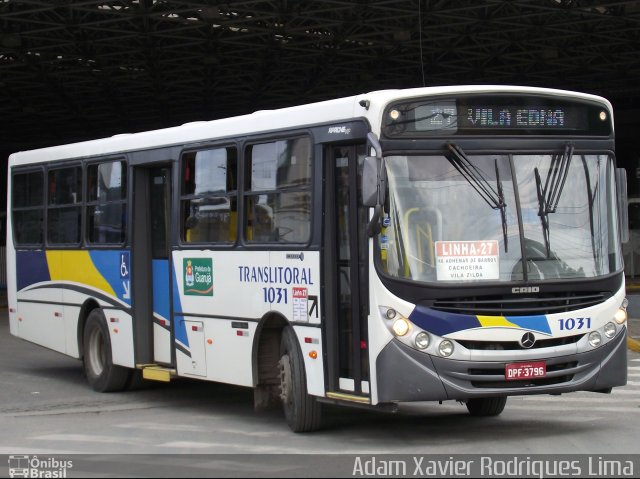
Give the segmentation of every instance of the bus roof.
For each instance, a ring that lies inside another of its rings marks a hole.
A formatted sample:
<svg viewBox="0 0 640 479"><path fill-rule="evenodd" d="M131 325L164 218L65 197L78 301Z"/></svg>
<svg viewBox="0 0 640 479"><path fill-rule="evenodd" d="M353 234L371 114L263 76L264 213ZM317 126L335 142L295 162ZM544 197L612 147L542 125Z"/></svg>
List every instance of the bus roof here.
<svg viewBox="0 0 640 479"><path fill-rule="evenodd" d="M391 101L424 96L471 93L501 93L538 94L550 96L566 97L601 103L611 111L612 107L608 100L598 96L569 91L543 88L495 85L427 87L397 90L383 90L337 99L273 110L262 110L246 115L208 121L200 121L173 127L130 134L119 134L111 137L15 153L9 157L9 166L91 157L123 154L129 151L166 147L185 144L212 141L229 137L240 136L309 125L344 121L350 119L367 117L375 126L380 118L385 107ZM369 101L369 109L365 110L359 103L365 99Z"/></svg>

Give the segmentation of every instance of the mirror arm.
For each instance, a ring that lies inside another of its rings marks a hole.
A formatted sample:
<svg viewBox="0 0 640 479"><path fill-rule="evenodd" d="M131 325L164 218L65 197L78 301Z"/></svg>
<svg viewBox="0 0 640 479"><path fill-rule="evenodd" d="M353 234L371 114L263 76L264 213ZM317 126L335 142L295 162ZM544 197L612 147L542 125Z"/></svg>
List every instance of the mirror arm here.
<svg viewBox="0 0 640 479"><path fill-rule="evenodd" d="M384 160L382 154L382 149L379 141L377 137L373 132L369 132L367 135L368 142L374 150L375 154L379 161L378 184L378 204L382 206L385 202L386 192L386 170Z"/></svg>
<svg viewBox="0 0 640 479"><path fill-rule="evenodd" d="M383 157L382 156L382 150L381 146L377 137L373 132L369 132L367 135L367 140L368 142L375 151L376 156L379 158Z"/></svg>
<svg viewBox="0 0 640 479"><path fill-rule="evenodd" d="M378 204L374 209L374 213L371 219L367 225L367 233L368 237L373 237L381 232L381 221L380 221L382 214L382 207Z"/></svg>
<svg viewBox="0 0 640 479"><path fill-rule="evenodd" d="M628 209L627 177L626 168L616 168L616 187L618 210L618 216L619 222L621 243L625 244L629 242L630 238L629 226Z"/></svg>
<svg viewBox="0 0 640 479"><path fill-rule="evenodd" d="M367 135L368 144L374 149L376 158L378 159L378 168L377 203L374 208L374 212L372 217L367 225L367 233L370 238L381 232L382 205L385 203L386 189L386 171L382 154L382 149L379 141L377 137L373 132L369 132Z"/></svg>

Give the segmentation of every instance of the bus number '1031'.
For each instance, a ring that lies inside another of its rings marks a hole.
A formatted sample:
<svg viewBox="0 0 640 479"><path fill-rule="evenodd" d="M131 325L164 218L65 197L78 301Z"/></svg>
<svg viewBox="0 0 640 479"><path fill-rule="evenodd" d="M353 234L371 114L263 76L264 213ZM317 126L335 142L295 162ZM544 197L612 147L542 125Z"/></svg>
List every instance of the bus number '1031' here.
<svg viewBox="0 0 640 479"><path fill-rule="evenodd" d="M281 303L288 304L287 292L287 288L282 288L266 287L261 289L263 289L264 297L264 301L267 303Z"/></svg>
<svg viewBox="0 0 640 479"><path fill-rule="evenodd" d="M579 330L591 327L591 317L581 317L579 318L573 318L559 319L560 330L562 331Z"/></svg>

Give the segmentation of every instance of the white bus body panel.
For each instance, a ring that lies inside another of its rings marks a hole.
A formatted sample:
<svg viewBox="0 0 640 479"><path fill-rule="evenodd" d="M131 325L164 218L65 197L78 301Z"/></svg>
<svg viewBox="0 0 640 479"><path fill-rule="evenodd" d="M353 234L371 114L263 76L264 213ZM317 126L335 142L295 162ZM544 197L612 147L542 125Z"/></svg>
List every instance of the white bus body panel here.
<svg viewBox="0 0 640 479"><path fill-rule="evenodd" d="M55 288L48 288L44 287L23 292L19 294L20 301L17 305L17 336L61 353L67 353L65 330L64 309L62 302L62 290Z"/></svg>
<svg viewBox="0 0 640 479"><path fill-rule="evenodd" d="M213 318L206 321L205 329L207 340L211 339L211 344L206 344L208 378L214 381L251 387L253 386L252 362L252 351L257 323L239 321L235 323L246 323L246 328L233 327L233 322L226 319L219 319Z"/></svg>
<svg viewBox="0 0 640 479"><path fill-rule="evenodd" d="M382 320L380 309L382 306L395 309L401 315L408 317L415 306L410 303L400 299L388 291L381 282L377 274L369 274L370 296L370 314L368 322L369 334L369 342L368 346L369 352L370 378L369 387L371 399L371 404L374 405L378 403L377 387L377 376L376 359L381 352L394 337ZM370 264L373 264L373 248L371 244L369 248Z"/></svg>
<svg viewBox="0 0 640 479"><path fill-rule="evenodd" d="M323 349L321 329L316 327L295 326L294 330L296 333L304 361L307 383L307 392L311 395L325 397L325 391L323 360ZM312 351L316 353L316 357L312 358L310 354ZM309 343L305 340L309 338Z"/></svg>
<svg viewBox="0 0 640 479"><path fill-rule="evenodd" d="M135 368L135 363L133 341L133 327L131 315L122 310L110 309L104 309L103 312L106 319L106 323L109 333L112 349L112 358L113 364L131 368Z"/></svg>
<svg viewBox="0 0 640 479"><path fill-rule="evenodd" d="M186 376L195 376L203 378L207 377L207 370L204 326L202 321L193 321L185 319L184 321L189 344L190 348L188 357L183 351L177 351L177 370L179 375Z"/></svg>
<svg viewBox="0 0 640 479"><path fill-rule="evenodd" d="M161 363L170 364L171 362L171 335L170 330L154 322L153 328L154 348L153 346L154 356L154 360ZM167 320L165 324L169 327L173 325Z"/></svg>
<svg viewBox="0 0 640 479"><path fill-rule="evenodd" d="M294 324L310 324L319 325L321 314L319 302L320 286L320 257L318 251L253 251L231 252L200 250L173 251L174 286L179 297L173 304L176 310L178 374L202 376L202 370L195 374L192 362L202 361L196 356L203 354L206 359L206 379L249 387L254 386L258 380L254 375L253 355L255 334L260 322L269 314L278 314ZM210 260L212 271L212 290L210 294L202 294L186 291L185 264L203 259ZM322 365L321 345L312 344L319 353L319 360L304 361L315 370L310 375L316 376L316 370L320 371L320 382L310 387L314 394L324 395L324 383ZM204 334L203 340L191 336L190 321L202 322ZM320 328L314 327L305 335L320 339ZM186 344L181 336L180 330L186 331ZM303 351L310 350L308 344L300 344ZM199 350L202 343L205 350Z"/></svg>

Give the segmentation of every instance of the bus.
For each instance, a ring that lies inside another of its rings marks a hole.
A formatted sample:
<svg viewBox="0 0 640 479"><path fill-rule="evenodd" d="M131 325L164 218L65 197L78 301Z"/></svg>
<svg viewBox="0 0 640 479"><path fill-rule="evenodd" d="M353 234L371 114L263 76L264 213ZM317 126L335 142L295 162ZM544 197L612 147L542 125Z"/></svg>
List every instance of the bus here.
<svg viewBox="0 0 640 479"><path fill-rule="evenodd" d="M588 391L606 393L627 383L626 302L621 244L627 236L625 170L615 166L612 104L600 97L568 91L513 86L466 86L388 90L247 115L16 153L9 158L7 252L10 331L13 335L81 360L88 382L97 392L122 391L144 379L162 381L183 377L253 388L255 408L282 408L289 427L296 433L320 429L324 403L393 411L416 401L460 401L474 417L500 415L509 396Z"/></svg>
<svg viewBox="0 0 640 479"><path fill-rule="evenodd" d="M12 478L23 477L28 478L30 469L30 457L26 455L11 455L8 457L9 469L9 477Z"/></svg>

